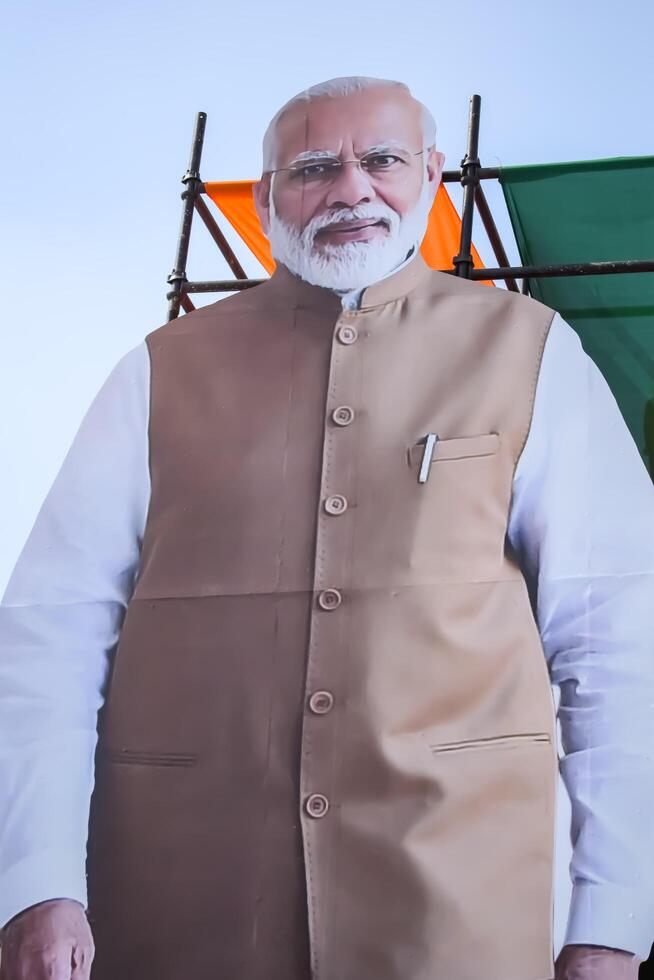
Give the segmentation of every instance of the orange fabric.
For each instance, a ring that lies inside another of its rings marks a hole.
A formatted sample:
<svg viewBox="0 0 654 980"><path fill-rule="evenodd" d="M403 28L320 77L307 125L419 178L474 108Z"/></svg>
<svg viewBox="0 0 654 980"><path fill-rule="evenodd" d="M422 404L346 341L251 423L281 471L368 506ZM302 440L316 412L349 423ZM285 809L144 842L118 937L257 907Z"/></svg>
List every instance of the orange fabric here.
<svg viewBox="0 0 654 980"><path fill-rule="evenodd" d="M459 251L461 228L461 220L444 185L440 184L439 188L430 213L427 230L421 246L421 253L426 263L433 269L449 269L454 267L452 259ZM471 248L475 268L483 268L483 264L473 244Z"/></svg>
<svg viewBox="0 0 654 980"><path fill-rule="evenodd" d="M253 180L205 182L206 192L264 268L270 275L276 266L267 241L264 235L255 210L252 194ZM448 269L453 267L452 258L458 251L461 225L460 219L445 187L441 184L431 210L426 234L421 247L422 256L430 267L436 269ZM483 264L473 245L472 250L475 267L482 268Z"/></svg>
<svg viewBox="0 0 654 980"><path fill-rule="evenodd" d="M250 180L233 181L205 182L205 191L268 273L272 274L275 264L271 254L268 242L264 235L254 207L252 192L254 181Z"/></svg>

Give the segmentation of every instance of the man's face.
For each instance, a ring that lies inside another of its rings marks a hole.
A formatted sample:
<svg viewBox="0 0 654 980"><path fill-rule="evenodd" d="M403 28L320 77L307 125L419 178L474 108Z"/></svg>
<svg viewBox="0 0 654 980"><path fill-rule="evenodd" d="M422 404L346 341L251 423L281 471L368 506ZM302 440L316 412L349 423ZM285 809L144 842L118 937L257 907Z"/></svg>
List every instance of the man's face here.
<svg viewBox="0 0 654 980"><path fill-rule="evenodd" d="M274 174L264 174L254 191L257 210L275 257L309 281L334 288L355 288L369 284L401 262L412 245L422 237L443 166L443 154L423 146L420 106L407 94L392 87L378 87L339 97L322 97L292 106L280 119L276 129Z"/></svg>

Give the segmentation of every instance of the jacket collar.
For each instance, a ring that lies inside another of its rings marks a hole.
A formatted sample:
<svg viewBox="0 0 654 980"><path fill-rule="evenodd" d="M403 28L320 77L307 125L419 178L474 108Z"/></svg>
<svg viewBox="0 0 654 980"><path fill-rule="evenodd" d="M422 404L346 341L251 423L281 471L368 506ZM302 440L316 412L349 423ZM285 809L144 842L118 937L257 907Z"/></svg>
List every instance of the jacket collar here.
<svg viewBox="0 0 654 980"><path fill-rule="evenodd" d="M363 289L359 309L363 310L386 304L402 298L415 288L418 284L432 273L418 249L409 262L383 279ZM333 310L337 315L342 309L341 297L331 289L311 284L292 273L283 263L277 261L275 269L267 284L269 289L277 296L293 296L295 307L302 308L314 308L328 311Z"/></svg>
<svg viewBox="0 0 654 980"><path fill-rule="evenodd" d="M360 300L359 309L363 310L386 304L402 298L412 291L416 286L430 275L432 271L423 258L418 248L412 259L396 271L376 283L372 284L364 289Z"/></svg>

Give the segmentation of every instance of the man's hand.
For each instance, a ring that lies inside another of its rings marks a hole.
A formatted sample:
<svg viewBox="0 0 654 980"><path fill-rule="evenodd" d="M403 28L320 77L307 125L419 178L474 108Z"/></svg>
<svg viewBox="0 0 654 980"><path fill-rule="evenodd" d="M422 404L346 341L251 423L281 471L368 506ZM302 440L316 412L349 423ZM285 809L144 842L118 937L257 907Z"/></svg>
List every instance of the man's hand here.
<svg viewBox="0 0 654 980"><path fill-rule="evenodd" d="M638 971L642 960L634 954L620 950L592 945L581 945L571 944L563 947L556 961L555 980L638 980Z"/></svg>
<svg viewBox="0 0 654 980"><path fill-rule="evenodd" d="M71 899L53 899L29 907L8 922L1 934L0 980L89 980L94 948L92 934L83 906L78 902Z"/></svg>

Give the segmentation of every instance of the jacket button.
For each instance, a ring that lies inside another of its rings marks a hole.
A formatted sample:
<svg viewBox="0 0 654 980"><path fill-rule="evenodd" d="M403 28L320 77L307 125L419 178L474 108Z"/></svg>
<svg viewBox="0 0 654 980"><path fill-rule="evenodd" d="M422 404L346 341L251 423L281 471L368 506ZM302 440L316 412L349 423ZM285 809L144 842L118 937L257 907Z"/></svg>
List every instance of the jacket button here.
<svg viewBox="0 0 654 980"><path fill-rule="evenodd" d="M346 426L350 424L354 417L354 411L349 405L343 405L335 408L332 413L332 418L335 423L340 426Z"/></svg>
<svg viewBox="0 0 654 980"><path fill-rule="evenodd" d="M305 806L306 811L311 817L318 818L324 816L327 812L329 808L329 802L326 796L315 793L317 794L312 794L306 799Z"/></svg>
<svg viewBox="0 0 654 980"><path fill-rule="evenodd" d="M321 607L326 610L332 610L338 607L342 600L341 593L336 589L330 588L322 591L318 597L318 602Z"/></svg>
<svg viewBox="0 0 654 980"><path fill-rule="evenodd" d="M337 332L337 339L342 343L348 345L353 343L356 341L358 334L356 327L348 325L341 325Z"/></svg>
<svg viewBox="0 0 654 980"><path fill-rule="evenodd" d="M321 690L312 694L309 700L309 706L312 712L316 714L325 714L332 709L334 701L333 695L328 691Z"/></svg>
<svg viewBox="0 0 654 980"><path fill-rule="evenodd" d="M329 496L325 499L324 506L325 510L330 514L334 515L338 515L344 512L348 508L347 499L342 495L337 494Z"/></svg>

